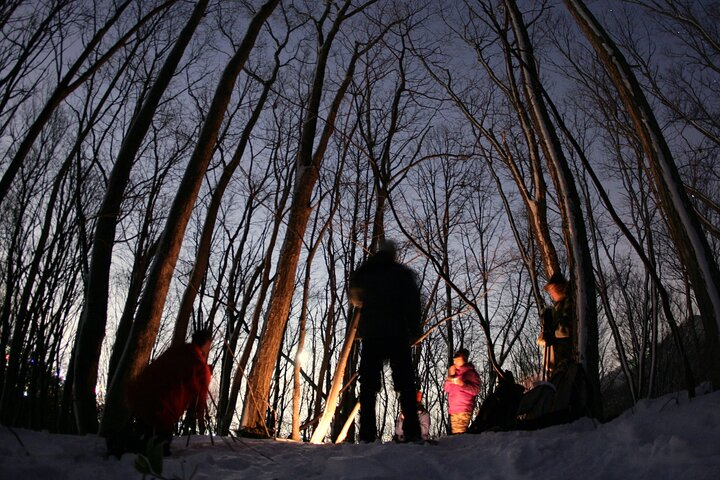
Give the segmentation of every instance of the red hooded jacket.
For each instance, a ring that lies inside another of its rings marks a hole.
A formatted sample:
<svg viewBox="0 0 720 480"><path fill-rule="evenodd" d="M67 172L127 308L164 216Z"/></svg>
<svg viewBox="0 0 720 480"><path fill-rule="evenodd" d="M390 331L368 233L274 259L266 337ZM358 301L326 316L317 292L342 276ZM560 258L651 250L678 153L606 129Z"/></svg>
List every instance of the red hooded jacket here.
<svg viewBox="0 0 720 480"><path fill-rule="evenodd" d="M198 420L203 418L211 372L198 346L192 343L171 347L143 370L129 385L127 394L128 404L132 413L142 422L163 432L170 432L186 410L195 406Z"/></svg>

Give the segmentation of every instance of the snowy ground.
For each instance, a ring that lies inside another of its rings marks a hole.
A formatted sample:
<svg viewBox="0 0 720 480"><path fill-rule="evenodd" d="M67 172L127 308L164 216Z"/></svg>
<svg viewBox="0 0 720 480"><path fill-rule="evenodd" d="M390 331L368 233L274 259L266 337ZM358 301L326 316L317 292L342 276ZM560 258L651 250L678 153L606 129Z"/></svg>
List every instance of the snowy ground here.
<svg viewBox="0 0 720 480"><path fill-rule="evenodd" d="M215 437L213 446L209 437L192 437L187 447L185 438L176 438L173 443L173 455L165 459L163 477L186 479L424 479L520 479L529 478L578 479L680 479L685 480L720 479L720 391L688 401L684 394L671 395L642 403L612 422L596 426L590 419L534 432L509 432L441 438L438 445L363 444L359 445L315 445L263 440L224 441ZM93 436L80 437L14 430L21 442L6 427L0 427L0 480L62 479L85 480L143 478L134 468L135 455L126 455L120 460L105 457L104 442Z"/></svg>

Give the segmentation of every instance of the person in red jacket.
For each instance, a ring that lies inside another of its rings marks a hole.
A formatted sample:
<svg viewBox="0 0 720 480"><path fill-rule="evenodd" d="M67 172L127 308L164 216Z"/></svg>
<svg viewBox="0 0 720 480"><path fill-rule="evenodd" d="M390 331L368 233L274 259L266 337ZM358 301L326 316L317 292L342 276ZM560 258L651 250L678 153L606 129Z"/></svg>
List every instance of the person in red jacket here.
<svg viewBox="0 0 720 480"><path fill-rule="evenodd" d="M480 390L481 383L479 376L472 363L467 362L469 353L467 349L461 348L453 355L453 365L449 366L448 375L444 385L444 389L448 394L448 403L451 427L451 433L456 434L465 433L471 420L476 398Z"/></svg>
<svg viewBox="0 0 720 480"><path fill-rule="evenodd" d="M170 347L150 364L129 384L127 394L128 405L135 418L137 431L142 441L154 437L159 441L165 443L164 448L167 455L175 426L185 411L194 408L196 418L199 422L201 430L204 430L204 416L211 373L207 361L212 341L212 332L208 330L199 330L193 334L191 343Z"/></svg>

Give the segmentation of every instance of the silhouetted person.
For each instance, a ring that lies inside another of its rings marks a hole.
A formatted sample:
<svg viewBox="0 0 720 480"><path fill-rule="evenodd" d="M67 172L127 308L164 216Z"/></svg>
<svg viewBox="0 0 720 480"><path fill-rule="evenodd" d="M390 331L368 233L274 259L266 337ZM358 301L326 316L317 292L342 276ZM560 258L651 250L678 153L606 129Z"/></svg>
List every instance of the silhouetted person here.
<svg viewBox="0 0 720 480"><path fill-rule="evenodd" d="M505 370L503 376L498 376L497 385L493 393L488 396L482 404L474 421L468 431L471 433L479 433L489 430L504 430L514 427L517 411L524 392L524 388L515 382L513 374L509 370Z"/></svg>
<svg viewBox="0 0 720 480"><path fill-rule="evenodd" d="M395 390L399 392L401 409L404 416L403 429L406 441L415 441L421 438L415 398L415 374L410 344L420 335L421 299L413 272L395 261L396 250L393 242L382 242L377 253L371 257L350 276L350 299L354 306L362 310L357 334L362 340L362 354L359 369L360 395L360 441L373 442L377 437L375 404L377 392L381 389L381 375L384 363L389 360Z"/></svg>

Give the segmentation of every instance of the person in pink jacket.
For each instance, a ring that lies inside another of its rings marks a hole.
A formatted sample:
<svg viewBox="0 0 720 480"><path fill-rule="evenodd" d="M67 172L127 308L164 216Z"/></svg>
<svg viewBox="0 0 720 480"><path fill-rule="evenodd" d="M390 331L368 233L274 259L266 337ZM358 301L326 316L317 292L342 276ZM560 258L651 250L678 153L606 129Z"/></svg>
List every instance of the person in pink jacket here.
<svg viewBox="0 0 720 480"><path fill-rule="evenodd" d="M465 433L471 420L476 398L480 390L481 383L479 376L472 363L468 362L469 353L467 349L461 348L453 355L453 365L449 366L448 374L444 385L444 389L448 394L448 410L450 418L451 428L451 434L457 434Z"/></svg>

